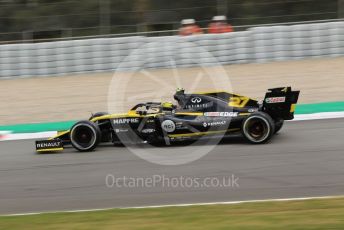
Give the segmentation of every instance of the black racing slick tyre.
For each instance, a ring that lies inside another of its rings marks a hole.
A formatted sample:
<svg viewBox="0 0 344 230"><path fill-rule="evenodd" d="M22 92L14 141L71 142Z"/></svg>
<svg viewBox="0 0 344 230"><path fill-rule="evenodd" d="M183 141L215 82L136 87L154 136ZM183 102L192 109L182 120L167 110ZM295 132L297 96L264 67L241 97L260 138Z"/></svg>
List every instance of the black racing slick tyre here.
<svg viewBox="0 0 344 230"><path fill-rule="evenodd" d="M275 133L274 131L275 134L279 132L282 128L284 123L284 120L282 119L278 120L276 120L275 123Z"/></svg>
<svg viewBox="0 0 344 230"><path fill-rule="evenodd" d="M242 133L246 140L253 144L262 144L268 142L272 137L275 132L275 124L272 118L267 113L261 112L257 112L250 115L250 116L245 119L242 125Z"/></svg>
<svg viewBox="0 0 344 230"><path fill-rule="evenodd" d="M70 138L72 146L76 149L81 152L87 152L91 151L95 149L99 143L101 139L101 132L98 126L94 123L90 121L86 120L84 121L80 121L73 125L70 132Z"/></svg>

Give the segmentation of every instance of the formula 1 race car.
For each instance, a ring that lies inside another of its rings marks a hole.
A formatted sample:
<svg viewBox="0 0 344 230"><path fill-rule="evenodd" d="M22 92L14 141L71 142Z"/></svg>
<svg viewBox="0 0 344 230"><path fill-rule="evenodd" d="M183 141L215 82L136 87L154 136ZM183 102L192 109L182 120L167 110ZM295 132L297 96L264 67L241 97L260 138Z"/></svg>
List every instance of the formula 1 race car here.
<svg viewBox="0 0 344 230"><path fill-rule="evenodd" d="M292 91L291 87L269 89L262 103L248 97L221 91L217 92L198 93L186 94L183 89L178 89L174 96L177 105L167 102L150 102L137 104L125 114L117 114L95 113L90 119L77 122L67 131L59 132L58 135L47 140L36 141L36 150L39 152L63 150L63 146L71 145L79 151L93 151L99 143L111 142L124 144L129 143L162 143L168 145L176 141L195 140L202 138L222 138L234 134L241 134L249 143L260 144L268 142L282 127L285 120L292 120L294 116L294 111L300 91Z"/></svg>

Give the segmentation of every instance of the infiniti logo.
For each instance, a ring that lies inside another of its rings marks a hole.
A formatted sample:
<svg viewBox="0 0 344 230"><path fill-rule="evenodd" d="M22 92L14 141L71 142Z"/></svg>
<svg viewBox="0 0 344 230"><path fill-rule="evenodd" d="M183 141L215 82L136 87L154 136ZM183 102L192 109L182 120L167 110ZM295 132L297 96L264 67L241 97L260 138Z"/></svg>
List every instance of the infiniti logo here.
<svg viewBox="0 0 344 230"><path fill-rule="evenodd" d="M191 102L194 103L199 103L203 100L202 99L198 97L195 97L191 99Z"/></svg>

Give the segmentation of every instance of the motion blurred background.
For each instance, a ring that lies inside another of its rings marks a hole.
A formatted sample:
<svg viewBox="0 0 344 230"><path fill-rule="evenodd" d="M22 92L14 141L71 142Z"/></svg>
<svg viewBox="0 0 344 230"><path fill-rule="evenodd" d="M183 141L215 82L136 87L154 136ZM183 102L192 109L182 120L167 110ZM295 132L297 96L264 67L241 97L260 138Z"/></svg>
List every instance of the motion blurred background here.
<svg viewBox="0 0 344 230"><path fill-rule="evenodd" d="M152 100L146 92L152 92L164 88L156 82L165 82L174 87L190 88L200 74L201 67L222 66L230 78L234 92L260 99L268 88L289 85L302 91L299 103L313 103L343 100L344 69L344 0L195 0L181 1L159 0L81 0L0 0L0 112L0 124L10 124L74 120L89 117L91 112L107 111L108 90L114 71L136 71L136 80L123 88L128 94L147 95L147 99L137 95L137 100ZM210 27L217 15L229 26L225 31L209 33ZM188 33L180 32L190 21L194 32ZM174 83L176 73L178 69L178 76L185 81L182 85ZM200 79L200 85L212 89L207 79ZM173 90L164 90L167 97L173 95ZM143 69L149 70L150 74L139 72ZM128 101L127 105L133 105L138 101ZM158 99L168 100L165 96Z"/></svg>
<svg viewBox="0 0 344 230"><path fill-rule="evenodd" d="M231 0L195 0L181 1L159 0L137 0L133 1L119 0L58 0L54 1L44 0L0 0L0 38L2 42L22 40L49 39L67 37L90 36L113 34L119 35L125 33L140 34L144 33L154 36L162 34L172 34L179 28L181 19L194 18L201 27L206 27L214 15L226 15L230 23L234 26L236 31L243 30L258 24L285 23L316 20L330 20L344 17L344 0Z"/></svg>

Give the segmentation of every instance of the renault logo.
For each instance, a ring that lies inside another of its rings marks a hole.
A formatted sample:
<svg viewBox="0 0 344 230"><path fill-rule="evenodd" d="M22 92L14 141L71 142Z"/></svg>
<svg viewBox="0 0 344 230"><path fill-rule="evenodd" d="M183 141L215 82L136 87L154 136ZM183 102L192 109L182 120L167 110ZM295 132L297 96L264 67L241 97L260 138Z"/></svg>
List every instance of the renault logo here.
<svg viewBox="0 0 344 230"><path fill-rule="evenodd" d="M191 99L191 102L194 103L199 103L203 100L202 99L198 97L195 97Z"/></svg>

